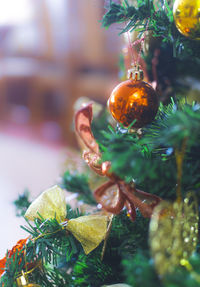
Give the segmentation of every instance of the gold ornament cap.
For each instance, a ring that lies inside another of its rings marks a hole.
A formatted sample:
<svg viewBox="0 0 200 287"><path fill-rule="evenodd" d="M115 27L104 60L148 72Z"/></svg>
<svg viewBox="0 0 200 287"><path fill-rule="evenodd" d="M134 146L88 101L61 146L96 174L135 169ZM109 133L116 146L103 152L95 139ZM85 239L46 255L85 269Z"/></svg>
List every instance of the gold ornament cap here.
<svg viewBox="0 0 200 287"><path fill-rule="evenodd" d="M17 287L40 287L40 285L33 283L28 283L27 278L26 280L25 272L24 274L16 279Z"/></svg>
<svg viewBox="0 0 200 287"><path fill-rule="evenodd" d="M136 64L137 65L133 65L133 68L129 69L127 74L127 78L129 79L133 79L134 80L139 81L143 80L144 76L143 70L139 68L141 67L140 66Z"/></svg>
<svg viewBox="0 0 200 287"><path fill-rule="evenodd" d="M28 284L28 282L24 273L23 275L17 278L16 281L18 287L21 287L29 285Z"/></svg>

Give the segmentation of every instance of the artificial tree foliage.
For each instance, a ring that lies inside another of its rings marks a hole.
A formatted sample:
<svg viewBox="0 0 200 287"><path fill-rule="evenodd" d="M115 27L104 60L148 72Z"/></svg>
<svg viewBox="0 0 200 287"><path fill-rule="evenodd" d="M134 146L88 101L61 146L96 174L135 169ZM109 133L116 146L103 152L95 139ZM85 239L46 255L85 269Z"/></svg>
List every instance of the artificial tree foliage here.
<svg viewBox="0 0 200 287"><path fill-rule="evenodd" d="M174 201L176 198L177 178L176 151L180 150L184 141L186 145L183 163L183 171L181 185L181 191L183 198L188 191L193 191L199 200L200 179L200 105L196 103L189 104L179 96L186 97L193 87L181 81L189 76L199 80L200 50L200 41L194 41L181 35L175 27L172 10L173 1L160 1L144 0L130 1L126 0L121 2L117 1L106 1L106 9L101 24L106 28L115 23L120 23L120 34L136 29L140 32L139 38L146 29L152 32L152 40L148 53L142 55L147 64L148 73L151 79L152 60L156 48L160 51L159 62L157 67L159 83L162 91L166 92L165 79L169 79L171 91L160 106L155 120L138 133L119 125L110 124L107 111L92 122L93 133L99 145L101 154L101 161L111 161L111 171L128 184L134 182L136 187L146 192L157 195L164 200ZM200 286L199 274L200 266L199 242L195 252L189 259L190 269L180 266L175 267L174 271L161 276L157 273L149 246L149 218L144 218L137 209L136 220L132 222L124 209L120 214L114 216L111 229L107 241L104 255L102 259L103 242L89 254L85 254L81 245L77 239L63 229L63 225L55 219L48 220L41 217L35 219L34 223L27 222L24 228L31 237L23 248L12 256L7 256L5 271L0 280L0 284L5 287L16 286L16 278L22 270L26 262L41 261L42 269L31 272L31 280L41 286L50 287L57 286L86 287L97 287L120 283L125 283L135 287L143 286L174 287L195 287ZM78 199L93 206L97 205L93 195L93 190L90 184L91 178L97 174L89 172L83 173L67 170L62 176L61 187L71 192L79 193ZM19 214L23 215L30 202L28 194L24 193L15 203ZM67 219L76 218L83 214L67 205Z"/></svg>

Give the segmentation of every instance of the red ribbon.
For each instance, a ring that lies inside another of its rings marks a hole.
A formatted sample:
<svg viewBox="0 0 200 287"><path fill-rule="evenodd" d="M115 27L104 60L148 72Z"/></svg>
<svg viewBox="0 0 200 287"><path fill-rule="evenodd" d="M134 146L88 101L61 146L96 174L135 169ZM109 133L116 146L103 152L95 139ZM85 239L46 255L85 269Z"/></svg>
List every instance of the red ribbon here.
<svg viewBox="0 0 200 287"><path fill-rule="evenodd" d="M94 192L94 196L97 202L100 203L105 210L114 214L119 214L121 210L125 207L127 208L130 218L134 221L136 217L136 208L138 208L144 217L151 217L154 208L161 200L161 198L155 195L147 193L143 191L136 189L134 183L129 184L124 181L110 171L111 163L107 161L100 164L101 155L99 151L99 147L93 135L91 128L92 119L93 115L92 110L92 104L88 104L88 105L82 108L78 111L75 116L75 123L76 131L84 143L87 149L83 154L84 159L90 167L94 171L101 176L107 176L109 179L109 181L103 184L98 188Z"/></svg>

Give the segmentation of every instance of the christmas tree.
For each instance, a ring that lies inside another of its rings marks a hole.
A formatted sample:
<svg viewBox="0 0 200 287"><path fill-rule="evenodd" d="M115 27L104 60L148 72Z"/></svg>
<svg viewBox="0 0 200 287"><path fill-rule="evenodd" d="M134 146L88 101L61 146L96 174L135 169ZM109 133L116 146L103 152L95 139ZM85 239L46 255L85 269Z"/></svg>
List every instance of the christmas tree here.
<svg viewBox="0 0 200 287"><path fill-rule="evenodd" d="M106 109L99 115L93 117L95 105L89 103L80 108L75 114L75 129L83 148L83 159L86 163L84 170L78 172L76 168L66 170L57 186L51 187L30 203L27 192L15 202L19 215L25 216L27 223L23 228L27 231L27 238L20 240L0 261L0 284L5 287L12 286L88 286L92 287L105 286L158 286L169 287L200 286L200 274L199 233L198 229L199 211L198 195L200 188L200 105L193 100L198 100L198 94L192 85L199 80L200 56L200 34L199 17L200 1L176 0L174 4L170 1L136 0L125 0L106 3L106 9L101 24L107 29L113 22L118 24L121 37L126 36L126 42L120 62L122 82L113 90L108 102L110 113L117 122L114 123ZM78 193L78 199L87 204L88 208L83 212L73 209L65 200L65 190ZM124 79L128 69L128 79Z"/></svg>

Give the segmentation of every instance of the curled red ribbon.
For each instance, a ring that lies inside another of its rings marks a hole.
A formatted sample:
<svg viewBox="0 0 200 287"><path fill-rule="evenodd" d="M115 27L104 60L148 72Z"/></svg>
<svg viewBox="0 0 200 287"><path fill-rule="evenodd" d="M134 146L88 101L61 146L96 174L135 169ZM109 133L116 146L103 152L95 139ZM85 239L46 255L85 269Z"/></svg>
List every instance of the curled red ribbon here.
<svg viewBox="0 0 200 287"><path fill-rule="evenodd" d="M107 161L100 164L101 155L99 151L99 147L94 137L91 129L91 125L93 116L92 109L92 104L89 104L77 111L75 118L75 125L77 133L84 143L87 149L87 150L83 152L83 157L91 169L101 176L105 176L109 178L109 181L103 184L98 188L94 192L94 196L97 202L100 203L105 210L114 214L119 214L121 210L125 207L127 208L130 218L134 221L136 217L136 208L138 208L144 217L151 217L154 208L161 200L161 198L155 195L147 193L143 191L136 189L134 183L127 183L110 171L111 163Z"/></svg>

